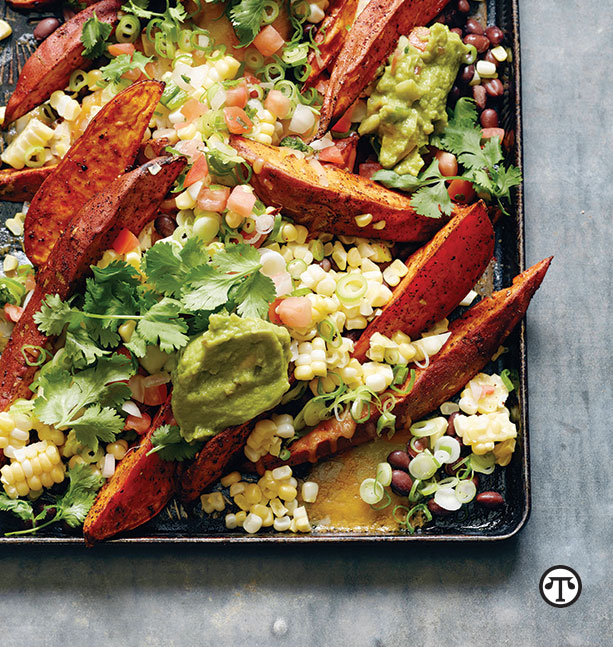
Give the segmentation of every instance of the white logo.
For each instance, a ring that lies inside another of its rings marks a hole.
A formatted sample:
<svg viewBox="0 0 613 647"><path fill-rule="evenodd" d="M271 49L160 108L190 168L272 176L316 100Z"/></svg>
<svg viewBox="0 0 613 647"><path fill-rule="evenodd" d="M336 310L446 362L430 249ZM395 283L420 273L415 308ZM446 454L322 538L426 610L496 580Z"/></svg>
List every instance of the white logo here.
<svg viewBox="0 0 613 647"><path fill-rule="evenodd" d="M561 565L557 565L548 569L542 576L539 583L539 588L541 595L546 602L552 606L557 607L564 607L569 606L575 602L581 594L582 586L581 580L577 572L568 566Z"/></svg>

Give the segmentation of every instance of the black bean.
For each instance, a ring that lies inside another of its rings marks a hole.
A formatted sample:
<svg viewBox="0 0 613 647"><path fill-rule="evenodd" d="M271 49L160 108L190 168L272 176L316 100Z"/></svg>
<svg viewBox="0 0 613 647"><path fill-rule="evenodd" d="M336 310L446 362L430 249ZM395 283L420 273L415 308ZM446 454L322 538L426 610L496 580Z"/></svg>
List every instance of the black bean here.
<svg viewBox="0 0 613 647"><path fill-rule="evenodd" d="M176 223L170 216L162 214L156 217L154 225L156 230L161 237L165 238L171 235L175 231L176 227Z"/></svg>
<svg viewBox="0 0 613 647"><path fill-rule="evenodd" d="M483 110L480 116L480 123L483 128L497 128L499 125L499 121L497 111L491 108Z"/></svg>
<svg viewBox="0 0 613 647"><path fill-rule="evenodd" d="M486 91L489 96L494 97L499 97L503 95L504 91L504 87L500 79L486 79L488 80L483 80L482 84Z"/></svg>
<svg viewBox="0 0 613 647"><path fill-rule="evenodd" d="M454 84L451 89L448 96L449 101L453 104L460 98L461 94L460 88L456 85Z"/></svg>
<svg viewBox="0 0 613 647"><path fill-rule="evenodd" d="M497 509L503 506L505 502L503 496L497 492L491 491L486 491L488 492L483 492L477 495L476 500L480 505L488 509Z"/></svg>
<svg viewBox="0 0 613 647"><path fill-rule="evenodd" d="M39 22L35 28L33 33L36 40L40 42L44 40L50 35L59 27L61 23L58 19L53 17L49 17L44 19Z"/></svg>
<svg viewBox="0 0 613 647"><path fill-rule="evenodd" d="M487 51L490 47L490 42L488 38L484 35L475 34L469 33L464 38L464 43L468 45L473 45L479 53L483 53Z"/></svg>
<svg viewBox="0 0 613 647"><path fill-rule="evenodd" d="M478 21L473 18L469 18L466 23L466 31L472 34L483 35L485 31L482 25Z"/></svg>
<svg viewBox="0 0 613 647"><path fill-rule="evenodd" d="M504 34L500 28L496 26L490 26L485 30L485 34L493 46L498 46L503 42L504 38Z"/></svg>
<svg viewBox="0 0 613 647"><path fill-rule="evenodd" d="M410 461L410 457L408 453L404 451L400 450L395 450L390 453L387 458L387 462L390 464L393 469L408 471Z"/></svg>
<svg viewBox="0 0 613 647"><path fill-rule="evenodd" d="M391 488L393 492L400 496L408 496L413 485L413 481L407 472L400 470L393 470L392 475Z"/></svg>

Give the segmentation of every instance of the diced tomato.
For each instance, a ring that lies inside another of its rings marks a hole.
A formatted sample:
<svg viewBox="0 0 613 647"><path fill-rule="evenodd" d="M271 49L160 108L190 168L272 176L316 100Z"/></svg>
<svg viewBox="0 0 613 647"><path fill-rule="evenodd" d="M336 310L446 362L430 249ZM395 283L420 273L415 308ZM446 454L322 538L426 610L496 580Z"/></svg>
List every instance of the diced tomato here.
<svg viewBox="0 0 613 647"><path fill-rule="evenodd" d="M226 100L225 105L228 107L236 107L243 108L246 106L249 96L246 83L243 80L239 85L226 89Z"/></svg>
<svg viewBox="0 0 613 647"><path fill-rule="evenodd" d="M428 39L430 34L430 30L426 27L420 26L421 27L416 27L410 32L408 37L409 43L417 49L421 51L425 51L428 43Z"/></svg>
<svg viewBox="0 0 613 647"><path fill-rule="evenodd" d="M23 308L14 304L6 303L4 306L4 312L6 319L14 323L18 322L21 317L23 312Z"/></svg>
<svg viewBox="0 0 613 647"><path fill-rule="evenodd" d="M472 183L466 180L456 179L450 182L448 189L448 193L451 199L456 202L462 204L467 204L473 201L475 193Z"/></svg>
<svg viewBox="0 0 613 647"><path fill-rule="evenodd" d="M235 134L243 134L248 132L253 129L253 124L243 109L235 106L223 108L225 122L230 133Z"/></svg>
<svg viewBox="0 0 613 647"><path fill-rule="evenodd" d="M208 110L206 106L194 98L190 98L180 109L180 111L184 116L187 122L193 121L195 119L205 114Z"/></svg>
<svg viewBox="0 0 613 647"><path fill-rule="evenodd" d="M311 301L306 297L287 297L277 306L277 313L283 324L289 327L296 328L304 328L312 325L312 308Z"/></svg>
<svg viewBox="0 0 613 647"><path fill-rule="evenodd" d="M352 109L349 109L335 124L332 128L332 132L342 133L346 133L350 128L352 123L350 118Z"/></svg>
<svg viewBox="0 0 613 647"><path fill-rule="evenodd" d="M194 163L186 175L184 183L184 187L187 188L196 182L201 180L205 180L208 175L208 166L205 154L200 154L196 159Z"/></svg>
<svg viewBox="0 0 613 647"><path fill-rule="evenodd" d="M136 50L134 44L130 43L118 43L109 45L108 46L108 53L115 57L125 54L131 57Z"/></svg>
<svg viewBox="0 0 613 647"><path fill-rule="evenodd" d="M394 53L392 57L391 64L391 70L390 70L392 75L395 75L398 63L400 59L401 53L401 51L397 48Z"/></svg>
<svg viewBox="0 0 613 647"><path fill-rule="evenodd" d="M372 177L377 171L382 170L382 166L377 162L370 161L372 162L365 162L359 165L359 169L358 173L359 175L368 179L371 179Z"/></svg>
<svg viewBox="0 0 613 647"><path fill-rule="evenodd" d="M250 216L256 203L256 195L244 185L239 185L234 187L227 202L227 208L232 211L246 218Z"/></svg>
<svg viewBox="0 0 613 647"><path fill-rule="evenodd" d="M339 140L335 144L342 156L344 161L341 167L350 172L354 171L357 154L358 135L355 133L350 134L352 135Z"/></svg>
<svg viewBox="0 0 613 647"><path fill-rule="evenodd" d="M264 57L271 56L279 50L285 43L285 41L278 31L270 24L263 29L259 33L254 40L253 44Z"/></svg>
<svg viewBox="0 0 613 647"><path fill-rule="evenodd" d="M209 211L214 211L219 213L223 212L226 207L230 193L230 189L225 187L218 189L204 189L200 191L197 200L198 205L202 210Z"/></svg>
<svg viewBox="0 0 613 647"><path fill-rule="evenodd" d="M141 417L130 415L129 414L125 420L124 429L129 430L133 430L139 435L144 435L149 429L151 425L151 417L147 413L143 413Z"/></svg>
<svg viewBox="0 0 613 647"><path fill-rule="evenodd" d="M276 298L269 306L268 314L270 322L277 325L281 325L283 323L278 313L277 312L277 308L284 299L282 298Z"/></svg>
<svg viewBox="0 0 613 647"><path fill-rule="evenodd" d="M129 229L123 228L120 232L112 245L114 251L120 254L125 254L139 248L140 244L138 239Z"/></svg>
<svg viewBox="0 0 613 647"><path fill-rule="evenodd" d="M501 128L482 128L482 139L487 139L495 137L499 137L501 142L503 141L505 134L505 130Z"/></svg>
<svg viewBox="0 0 613 647"><path fill-rule="evenodd" d="M146 387L144 393L143 404L152 406L155 405L159 405L165 402L167 395L167 384L161 384L156 386Z"/></svg>
<svg viewBox="0 0 613 647"><path fill-rule="evenodd" d="M291 109L291 101L281 92L273 89L269 91L263 106L279 119L283 119L287 117Z"/></svg>
<svg viewBox="0 0 613 647"><path fill-rule="evenodd" d="M341 166L344 166L345 160L340 150L337 146L332 146L325 148L319 152L318 157L319 161L323 162L327 162Z"/></svg>
<svg viewBox="0 0 613 647"><path fill-rule="evenodd" d="M114 352L117 354L123 355L129 359L132 359L132 355L131 351L124 346L119 346Z"/></svg>
<svg viewBox="0 0 613 647"><path fill-rule="evenodd" d="M251 71L246 70L243 75L248 85L254 85L258 84L258 86L261 82L255 75L250 72Z"/></svg>
<svg viewBox="0 0 613 647"><path fill-rule="evenodd" d="M172 125L177 132L184 128L188 127L190 124L190 122L186 122L188 121L184 122L179 122Z"/></svg>

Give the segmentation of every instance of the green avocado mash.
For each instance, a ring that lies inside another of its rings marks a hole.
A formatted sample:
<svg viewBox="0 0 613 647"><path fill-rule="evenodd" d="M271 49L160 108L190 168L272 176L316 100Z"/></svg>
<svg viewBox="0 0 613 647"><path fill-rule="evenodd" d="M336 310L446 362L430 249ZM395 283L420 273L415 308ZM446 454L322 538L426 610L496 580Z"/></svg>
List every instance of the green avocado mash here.
<svg viewBox="0 0 613 647"><path fill-rule="evenodd" d="M435 23L429 30L424 52L410 44L409 38L402 36L399 40L398 48L391 58L367 103L367 115L359 129L360 134L376 133L382 142L378 160L384 168L393 168L397 173L417 175L424 163L419 150L428 144L429 136L434 130L441 132L447 124L446 99L456 77L460 64L469 50L462 42L459 36L440 23ZM411 39L419 38L421 32L417 29Z"/></svg>
<svg viewBox="0 0 613 647"><path fill-rule="evenodd" d="M278 404L282 396L290 387L287 377L290 352L290 336L286 329L260 319L218 314L210 316L209 329L191 342L183 351L173 375L172 407L175 418L180 427L182 436L188 441L214 435L230 426L241 424Z"/></svg>

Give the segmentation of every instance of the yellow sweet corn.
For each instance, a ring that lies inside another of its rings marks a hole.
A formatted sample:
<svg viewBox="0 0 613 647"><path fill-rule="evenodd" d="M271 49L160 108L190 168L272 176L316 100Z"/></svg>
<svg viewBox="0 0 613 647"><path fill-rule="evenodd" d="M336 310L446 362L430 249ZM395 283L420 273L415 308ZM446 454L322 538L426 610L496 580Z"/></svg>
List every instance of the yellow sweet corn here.
<svg viewBox="0 0 613 647"><path fill-rule="evenodd" d="M61 483L65 477L65 466L62 462L58 447L46 441L42 441L17 450L10 465L6 465L0 469L0 479L8 496L13 499L19 496L26 496L31 492L38 492L44 487L49 488L55 483Z"/></svg>
<svg viewBox="0 0 613 647"><path fill-rule="evenodd" d="M509 410L504 410L486 414L465 416L459 415L453 420L458 436L462 438L464 445L470 445L475 454L482 455L494 450L495 444L516 438L517 434L516 426L509 418Z"/></svg>
<svg viewBox="0 0 613 647"><path fill-rule="evenodd" d="M476 413L481 413L483 414L496 412L504 409L504 405L509 393L500 376L496 375L488 375L483 373L479 373L471 380L462 392L459 404L460 409L465 413L472 415Z"/></svg>

